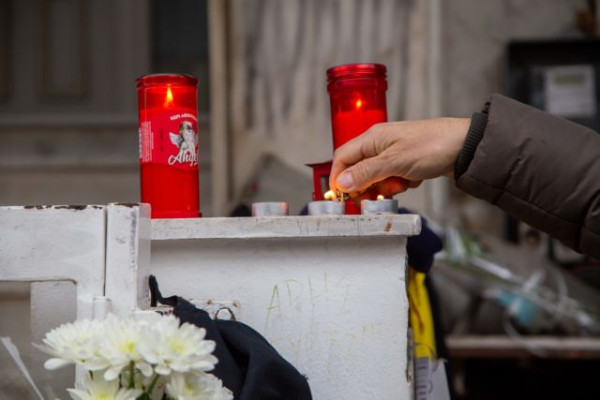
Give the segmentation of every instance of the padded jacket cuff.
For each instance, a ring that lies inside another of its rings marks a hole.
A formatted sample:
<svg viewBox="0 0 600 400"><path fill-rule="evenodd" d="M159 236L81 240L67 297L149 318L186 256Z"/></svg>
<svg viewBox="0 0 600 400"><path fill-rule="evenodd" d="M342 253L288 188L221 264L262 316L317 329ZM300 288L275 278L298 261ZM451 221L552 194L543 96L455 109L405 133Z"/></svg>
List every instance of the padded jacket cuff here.
<svg viewBox="0 0 600 400"><path fill-rule="evenodd" d="M487 113L481 113L477 112L472 115L471 122L465 141L456 161L454 168L454 176L455 180L458 180L468 168L474 156L476 150L483 137L488 118Z"/></svg>

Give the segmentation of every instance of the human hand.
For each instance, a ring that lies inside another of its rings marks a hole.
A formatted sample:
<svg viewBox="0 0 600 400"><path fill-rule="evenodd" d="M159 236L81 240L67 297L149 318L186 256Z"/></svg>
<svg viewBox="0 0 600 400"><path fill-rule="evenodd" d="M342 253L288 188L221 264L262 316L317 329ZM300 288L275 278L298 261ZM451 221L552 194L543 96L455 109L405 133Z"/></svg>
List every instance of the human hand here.
<svg viewBox="0 0 600 400"><path fill-rule="evenodd" d="M439 118L428 120L383 123L374 125L366 132L340 147L335 151L329 183L332 190L338 189L346 193L361 192L373 185L386 197L402 192L411 187L416 187L424 180L452 174L455 161L463 145L470 123L470 118Z"/></svg>

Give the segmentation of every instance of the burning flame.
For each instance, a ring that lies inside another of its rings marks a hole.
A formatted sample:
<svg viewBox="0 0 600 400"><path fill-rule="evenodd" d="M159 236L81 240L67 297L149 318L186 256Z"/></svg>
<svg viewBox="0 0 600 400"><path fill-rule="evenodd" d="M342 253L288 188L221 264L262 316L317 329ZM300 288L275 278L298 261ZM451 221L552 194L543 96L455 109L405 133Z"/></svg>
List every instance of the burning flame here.
<svg viewBox="0 0 600 400"><path fill-rule="evenodd" d="M361 100L360 98L356 100L355 105L356 109L358 110L362 107L363 103L362 98Z"/></svg>
<svg viewBox="0 0 600 400"><path fill-rule="evenodd" d="M334 200L336 199L336 195L334 191L332 190L328 190L328 191L324 193L323 197L327 200Z"/></svg>
<svg viewBox="0 0 600 400"><path fill-rule="evenodd" d="M171 90L171 86L167 87L167 91L165 99L165 107L167 107L171 105L173 101L173 94Z"/></svg>
<svg viewBox="0 0 600 400"><path fill-rule="evenodd" d="M380 194L377 196L377 200L383 200L386 198L382 195Z"/></svg>

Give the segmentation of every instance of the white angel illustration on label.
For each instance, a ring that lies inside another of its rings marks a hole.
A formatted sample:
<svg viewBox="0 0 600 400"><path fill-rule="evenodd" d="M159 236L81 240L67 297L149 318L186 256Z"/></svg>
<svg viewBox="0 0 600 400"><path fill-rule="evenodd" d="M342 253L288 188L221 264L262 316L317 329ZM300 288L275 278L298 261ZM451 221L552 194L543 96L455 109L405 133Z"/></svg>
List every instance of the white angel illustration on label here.
<svg viewBox="0 0 600 400"><path fill-rule="evenodd" d="M188 121L184 121L179 126L179 134L169 132L170 138L172 143L179 148L178 154L169 156L168 162L170 166L176 163L176 162L183 163L189 162L191 167L197 165L197 138L192 123Z"/></svg>

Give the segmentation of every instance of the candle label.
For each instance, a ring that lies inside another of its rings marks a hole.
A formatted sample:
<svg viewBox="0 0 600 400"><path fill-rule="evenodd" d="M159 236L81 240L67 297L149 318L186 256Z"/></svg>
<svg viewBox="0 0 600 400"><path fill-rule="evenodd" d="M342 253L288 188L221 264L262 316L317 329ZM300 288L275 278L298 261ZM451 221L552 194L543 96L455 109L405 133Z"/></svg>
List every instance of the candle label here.
<svg viewBox="0 0 600 400"><path fill-rule="evenodd" d="M194 114L187 112L173 114L172 109L168 112L157 114L140 121L139 134L139 151L141 163L153 163L164 164L182 169L198 168L198 146L197 119Z"/></svg>

